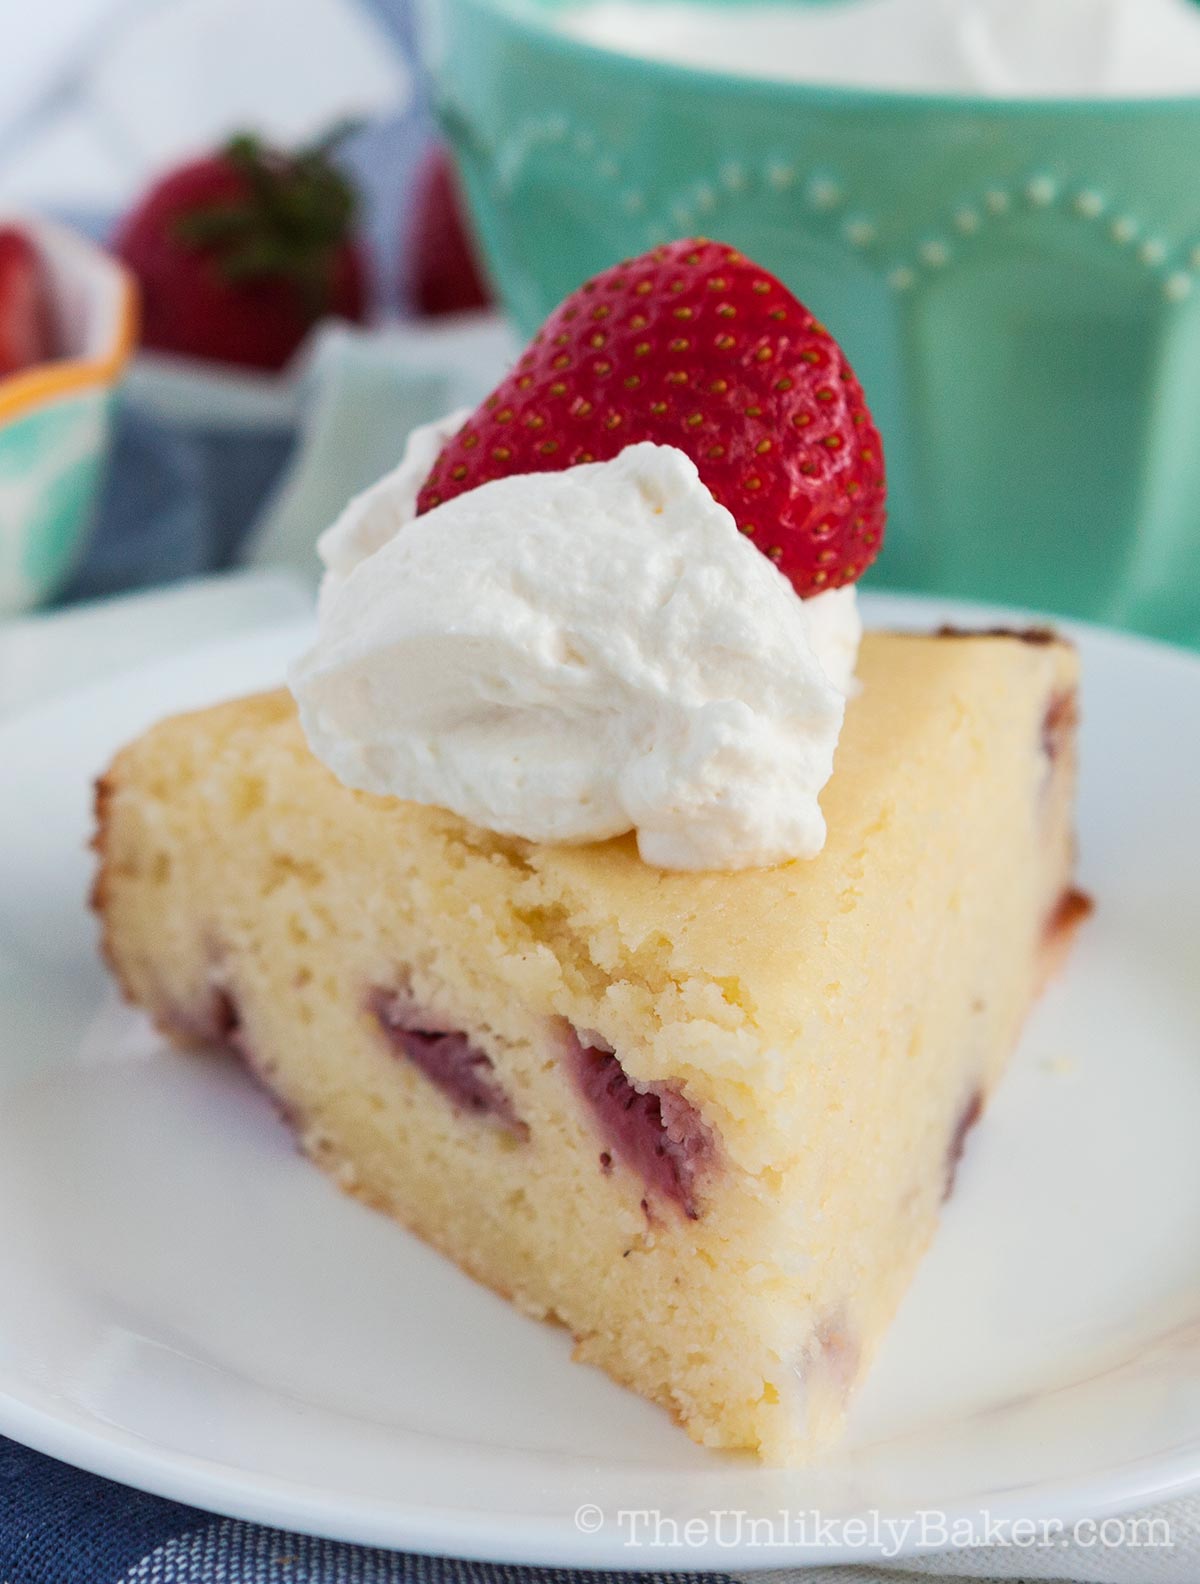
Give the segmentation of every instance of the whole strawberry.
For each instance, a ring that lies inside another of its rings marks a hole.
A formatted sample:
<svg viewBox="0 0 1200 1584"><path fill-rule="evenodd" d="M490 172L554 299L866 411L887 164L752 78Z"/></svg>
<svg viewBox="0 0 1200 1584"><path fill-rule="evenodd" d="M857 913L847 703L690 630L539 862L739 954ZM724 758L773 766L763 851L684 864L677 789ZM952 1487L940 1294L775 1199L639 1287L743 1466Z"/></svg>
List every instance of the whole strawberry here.
<svg viewBox="0 0 1200 1584"><path fill-rule="evenodd" d="M489 304L492 298L482 276L475 247L464 213L459 183L447 150L438 146L431 151L418 174L408 245L409 288L417 312L430 316L482 308Z"/></svg>
<svg viewBox="0 0 1200 1584"><path fill-rule="evenodd" d="M418 498L420 512L493 478L609 459L633 442L650 441L678 447L693 460L712 495L805 596L854 581L878 553L885 524L885 483L882 444L858 383L834 338L779 281L731 247L704 239L672 243L606 271L584 284L553 312L513 370L443 449Z"/></svg>
<svg viewBox="0 0 1200 1584"><path fill-rule="evenodd" d="M317 320L329 314L360 322L365 313L364 264L353 234L356 205L354 190L330 161L331 139L296 154L284 154L241 134L219 152L180 167L157 183L119 227L114 249L136 275L141 286L143 341L147 347L219 362L272 370L283 367Z"/></svg>
<svg viewBox="0 0 1200 1584"><path fill-rule="evenodd" d="M45 272L35 246L23 230L10 225L0 226L0 379L50 359L55 355L52 306Z"/></svg>

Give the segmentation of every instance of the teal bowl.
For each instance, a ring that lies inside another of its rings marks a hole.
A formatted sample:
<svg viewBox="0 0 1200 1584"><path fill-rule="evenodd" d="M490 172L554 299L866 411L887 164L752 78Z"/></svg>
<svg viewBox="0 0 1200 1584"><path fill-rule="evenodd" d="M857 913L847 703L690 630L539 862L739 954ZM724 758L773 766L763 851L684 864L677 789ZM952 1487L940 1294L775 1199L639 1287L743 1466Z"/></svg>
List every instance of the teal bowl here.
<svg viewBox="0 0 1200 1584"><path fill-rule="evenodd" d="M598 268L673 236L704 233L735 244L782 277L840 338L862 380L886 442L890 483L890 533L872 582L1052 609L1196 644L1200 636L1200 100L1003 100L834 89L751 79L636 58L582 42L553 27L554 0L429 0L422 29L440 117L455 149L492 275L520 330L530 334L563 295Z"/></svg>

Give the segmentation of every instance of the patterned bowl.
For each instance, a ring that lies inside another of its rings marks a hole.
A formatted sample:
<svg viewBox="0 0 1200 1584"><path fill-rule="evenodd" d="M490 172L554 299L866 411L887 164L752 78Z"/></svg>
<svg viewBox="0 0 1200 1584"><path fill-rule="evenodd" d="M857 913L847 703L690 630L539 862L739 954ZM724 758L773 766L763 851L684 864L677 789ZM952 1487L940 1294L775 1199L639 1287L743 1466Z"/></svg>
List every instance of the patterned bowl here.
<svg viewBox="0 0 1200 1584"><path fill-rule="evenodd" d="M887 443L892 502L889 541L874 580L1067 612L1200 644L1200 180L1200 100L1012 101L833 89L747 79L631 57L584 43L553 28L554 0L427 0L423 32L440 114L458 157L492 272L521 329L529 333L567 290L604 265L672 236L702 232L736 244L783 277L838 335L863 381Z"/></svg>
<svg viewBox="0 0 1200 1584"><path fill-rule="evenodd" d="M0 380L0 617L32 607L53 593L69 572L90 523L107 447L113 391L136 339L136 293L129 275L103 251L75 233L37 218L15 217L36 242L51 281L66 355Z"/></svg>

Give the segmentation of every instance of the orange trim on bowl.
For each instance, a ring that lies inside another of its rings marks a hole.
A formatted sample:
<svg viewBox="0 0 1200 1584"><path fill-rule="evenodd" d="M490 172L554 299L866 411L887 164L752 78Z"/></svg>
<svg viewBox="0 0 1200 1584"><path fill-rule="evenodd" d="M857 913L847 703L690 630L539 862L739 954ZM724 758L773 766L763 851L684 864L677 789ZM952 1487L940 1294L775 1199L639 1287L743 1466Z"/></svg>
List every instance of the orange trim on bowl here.
<svg viewBox="0 0 1200 1584"><path fill-rule="evenodd" d="M121 297L117 326L108 351L99 358L65 359L38 365L0 380L0 422L6 421L20 413L58 397L110 383L128 360L136 344L138 332L138 303L135 283L127 274L121 281Z"/></svg>

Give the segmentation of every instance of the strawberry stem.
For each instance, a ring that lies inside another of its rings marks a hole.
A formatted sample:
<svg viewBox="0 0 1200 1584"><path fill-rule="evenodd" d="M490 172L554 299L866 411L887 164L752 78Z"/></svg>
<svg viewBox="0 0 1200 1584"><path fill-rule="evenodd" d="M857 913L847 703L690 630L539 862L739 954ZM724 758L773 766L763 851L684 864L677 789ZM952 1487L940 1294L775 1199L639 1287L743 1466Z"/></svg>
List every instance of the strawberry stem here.
<svg viewBox="0 0 1200 1584"><path fill-rule="evenodd" d="M241 179L244 196L201 207L175 221L175 235L185 244L212 254L221 274L231 283L283 278L297 285L314 317L328 306L334 257L351 233L358 208L354 188L332 162L332 154L355 128L354 123L341 123L310 146L291 154L267 146L249 132L234 136L223 150L224 158Z"/></svg>

